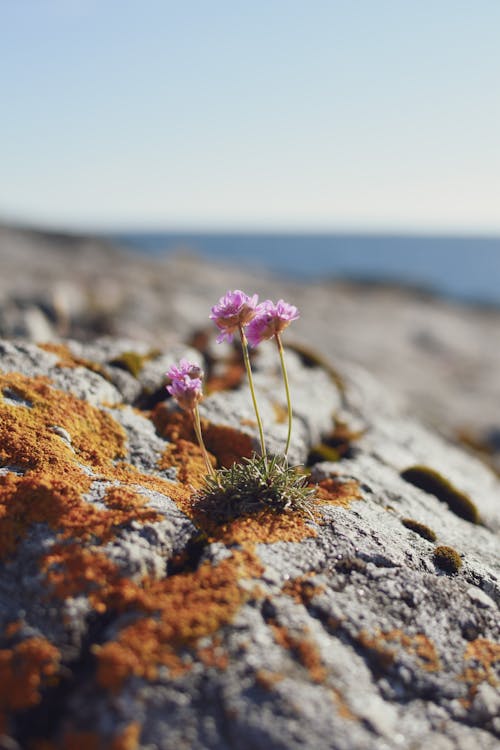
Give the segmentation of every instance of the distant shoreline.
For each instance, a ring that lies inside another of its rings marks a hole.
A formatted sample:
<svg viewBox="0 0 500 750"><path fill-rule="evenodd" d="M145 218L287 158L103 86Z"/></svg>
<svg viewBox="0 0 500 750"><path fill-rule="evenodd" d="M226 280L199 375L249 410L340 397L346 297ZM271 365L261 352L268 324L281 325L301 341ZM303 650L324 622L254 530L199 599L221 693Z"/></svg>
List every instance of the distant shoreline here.
<svg viewBox="0 0 500 750"><path fill-rule="evenodd" d="M129 232L83 233L0 223L0 230L25 233L62 247L77 247L85 240L100 242L114 250L124 250L152 260L173 253L186 252L202 259L283 276L290 280L308 283L331 280L359 286L374 287L403 288L428 297L447 299L482 308L500 308L500 237L387 233L381 234L308 232L166 232Z"/></svg>
<svg viewBox="0 0 500 750"><path fill-rule="evenodd" d="M138 252L156 256L184 249L207 259L241 263L248 267L286 274L288 278L313 282L327 278L347 280L358 283L400 285L435 295L483 306L500 306L500 237L383 234L307 233L152 233L101 234L102 239L109 239Z"/></svg>

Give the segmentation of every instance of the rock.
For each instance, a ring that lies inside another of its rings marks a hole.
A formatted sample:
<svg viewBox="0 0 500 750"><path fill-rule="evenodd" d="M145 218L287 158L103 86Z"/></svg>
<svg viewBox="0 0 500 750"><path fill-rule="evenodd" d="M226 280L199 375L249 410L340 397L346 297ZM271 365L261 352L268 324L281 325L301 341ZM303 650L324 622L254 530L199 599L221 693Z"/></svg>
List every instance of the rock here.
<svg viewBox="0 0 500 750"><path fill-rule="evenodd" d="M205 470L188 421L165 396L164 371L185 349L177 345L152 352L150 343L108 339L86 344L66 341L44 348L28 343L0 341L0 555L0 730L5 747L171 749L178 748L330 748L334 750L398 750L426 746L447 750L498 748L500 571L498 561L499 481L485 465L409 417L399 401L358 366L340 362L344 388L328 369L300 354L287 353L296 415L291 450L293 461L305 461L316 442L330 439L343 423L339 460L312 464L311 482L318 483L310 514L268 514L221 523L203 513L192 494ZM257 432L244 377L229 390L214 391L201 406L206 441L220 462L257 445ZM271 346L255 362L255 376L269 448L280 453L286 436L282 382ZM440 472L442 483L429 492L409 481L405 469L418 466ZM463 562L457 573L447 573L434 564L435 545L453 546ZM479 524L458 515L453 492L464 492L477 507ZM402 522L409 518L435 531L435 543ZM210 365L225 378L227 361ZM122 367L139 363L146 358L135 374Z"/></svg>
<svg viewBox="0 0 500 750"><path fill-rule="evenodd" d="M491 343L496 341L500 317L498 309L464 305L400 286L348 282L322 278L306 284L294 282L282 274L278 276L178 253L158 258L135 255L99 239L73 235L31 231L2 225L0 229L0 336L32 335L19 327L20 313L28 304L38 308L57 334L87 340L106 333L143 340L149 349L164 349L191 336L196 328L199 336L209 326L208 309L226 290L237 286L270 298L284 297L298 306L302 314L287 337L288 346L295 340L330 359L356 363L375 374L386 386L392 397L398 394L423 421L455 441L458 436L471 449L485 455L500 470L498 403L500 399L500 349Z"/></svg>

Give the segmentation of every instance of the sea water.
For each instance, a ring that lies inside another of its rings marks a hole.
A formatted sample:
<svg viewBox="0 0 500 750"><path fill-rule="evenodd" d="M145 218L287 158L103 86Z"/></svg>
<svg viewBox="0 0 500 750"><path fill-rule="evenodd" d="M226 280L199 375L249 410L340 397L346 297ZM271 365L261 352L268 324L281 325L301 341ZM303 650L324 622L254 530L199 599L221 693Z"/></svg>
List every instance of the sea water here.
<svg viewBox="0 0 500 750"><path fill-rule="evenodd" d="M157 233L139 232L114 235L114 239L136 250L157 255L186 249L204 257L266 269L304 280L330 277L336 277L385 282L400 282L420 286L442 294L473 302L500 305L500 237L330 234L198 233Z"/></svg>

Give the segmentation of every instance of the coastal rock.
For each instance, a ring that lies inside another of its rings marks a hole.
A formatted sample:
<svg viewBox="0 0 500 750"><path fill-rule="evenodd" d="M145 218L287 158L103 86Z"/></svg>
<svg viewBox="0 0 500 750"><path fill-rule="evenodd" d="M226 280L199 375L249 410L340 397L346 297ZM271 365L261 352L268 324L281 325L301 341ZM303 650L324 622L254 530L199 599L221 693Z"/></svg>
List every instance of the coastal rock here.
<svg viewBox="0 0 500 750"><path fill-rule="evenodd" d="M263 298L284 298L298 306L302 314L287 339L308 347L330 360L354 362L377 376L391 394L400 396L420 420L451 440L458 440L488 460L500 472L500 420L498 406L500 399L500 348L494 345L499 333L500 313L497 308L462 304L433 295L427 291L394 284L366 283L320 277L307 283L227 263L210 261L185 252L156 257L134 254L101 239L29 230L0 225L0 336L56 340L60 336L89 341L100 335L141 340L148 351L169 349L193 337L205 338L209 308L227 289L242 288ZM26 308L40 311L34 325L25 319ZM120 387L125 387L124 376L119 373Z"/></svg>
<svg viewBox="0 0 500 750"><path fill-rule="evenodd" d="M22 342L0 341L0 531L2 563L0 574L0 733L4 747L152 749L192 748L394 750L426 746L446 750L498 748L500 570L498 556L500 482L484 464L408 417L398 400L361 368L339 361L338 373L306 354L288 351L292 398L297 410L291 452L296 461L308 461L317 495L307 515L266 513L221 523L203 511L193 493L205 471L188 419L166 398L164 368L181 355L203 358L185 347L151 351L151 344L109 339L85 345L69 341L39 346ZM202 404L202 426L215 461L224 463L258 444L240 361L204 362L213 392ZM279 452L286 436L282 382L272 347L255 354L256 382L270 448ZM436 564L436 546L455 549L456 571L445 571ZM113 380L113 370L126 374L126 381ZM335 452L336 460L322 460L321 453Z"/></svg>

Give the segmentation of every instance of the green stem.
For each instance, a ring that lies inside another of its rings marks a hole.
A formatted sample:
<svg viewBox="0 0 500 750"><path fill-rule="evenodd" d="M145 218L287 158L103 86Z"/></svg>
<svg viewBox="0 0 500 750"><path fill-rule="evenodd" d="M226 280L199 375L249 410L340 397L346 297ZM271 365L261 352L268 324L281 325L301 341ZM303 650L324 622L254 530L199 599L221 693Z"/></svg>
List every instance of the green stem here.
<svg viewBox="0 0 500 750"><path fill-rule="evenodd" d="M212 478L216 478L216 473L209 459L208 454L205 447L202 435L200 417L199 412L197 404L192 411L192 416L195 433L203 455L208 472Z"/></svg>
<svg viewBox="0 0 500 750"><path fill-rule="evenodd" d="M289 384L285 362L283 346L281 340L280 335L276 332L275 337L280 358L281 365L285 388L286 393L288 416L288 432L284 455L287 457L291 439L292 425L292 411L290 393Z"/></svg>
<svg viewBox="0 0 500 750"><path fill-rule="evenodd" d="M247 341L242 325L239 329L245 366L248 378L253 404L258 426L261 448L261 452L265 462L267 465L267 456L262 423L259 412L256 397L252 374Z"/></svg>

